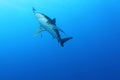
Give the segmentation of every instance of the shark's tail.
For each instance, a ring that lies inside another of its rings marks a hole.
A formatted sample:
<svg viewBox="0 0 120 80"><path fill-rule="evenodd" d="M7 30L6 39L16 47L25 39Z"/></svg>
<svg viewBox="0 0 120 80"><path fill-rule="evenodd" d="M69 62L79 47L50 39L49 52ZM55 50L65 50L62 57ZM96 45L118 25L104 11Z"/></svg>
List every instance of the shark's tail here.
<svg viewBox="0 0 120 80"><path fill-rule="evenodd" d="M66 37L68 38L64 38L60 40L60 44L63 48L64 47L64 43L69 40L73 38L74 37Z"/></svg>

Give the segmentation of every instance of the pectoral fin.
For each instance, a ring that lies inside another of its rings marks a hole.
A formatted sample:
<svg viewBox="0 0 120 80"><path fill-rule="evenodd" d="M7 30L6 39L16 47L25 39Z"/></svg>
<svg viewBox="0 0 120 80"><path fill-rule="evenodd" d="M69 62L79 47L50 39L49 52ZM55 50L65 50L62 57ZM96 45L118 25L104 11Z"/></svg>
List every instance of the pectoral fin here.
<svg viewBox="0 0 120 80"><path fill-rule="evenodd" d="M35 32L34 36L36 36L40 33L46 30L42 27L39 27Z"/></svg>

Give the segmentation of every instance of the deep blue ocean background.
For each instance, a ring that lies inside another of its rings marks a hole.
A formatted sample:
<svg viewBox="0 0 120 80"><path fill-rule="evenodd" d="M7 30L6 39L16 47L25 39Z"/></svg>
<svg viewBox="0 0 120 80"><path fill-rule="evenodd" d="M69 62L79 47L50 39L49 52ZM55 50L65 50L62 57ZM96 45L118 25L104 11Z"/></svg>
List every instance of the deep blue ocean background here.
<svg viewBox="0 0 120 80"><path fill-rule="evenodd" d="M0 0L0 80L120 80L120 0ZM37 8L35 9L47 15L51 18L56 18L56 24L65 31L66 34L61 33L62 37L66 37L71 36L75 38L65 43L65 47L63 49L57 41L51 37L51 35L46 32L42 32L42 38L41 35L34 37L34 33L39 26L39 24L34 15L32 11L32 7Z"/></svg>

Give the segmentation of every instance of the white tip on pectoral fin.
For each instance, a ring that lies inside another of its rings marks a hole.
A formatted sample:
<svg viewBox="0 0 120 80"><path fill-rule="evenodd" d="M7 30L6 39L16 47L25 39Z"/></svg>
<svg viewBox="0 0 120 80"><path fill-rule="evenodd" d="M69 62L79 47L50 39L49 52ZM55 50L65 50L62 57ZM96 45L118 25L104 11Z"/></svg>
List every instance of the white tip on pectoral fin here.
<svg viewBox="0 0 120 80"><path fill-rule="evenodd" d="M35 31L34 36L34 37L38 36L38 34L44 31L45 31L45 29L41 27L40 27Z"/></svg>

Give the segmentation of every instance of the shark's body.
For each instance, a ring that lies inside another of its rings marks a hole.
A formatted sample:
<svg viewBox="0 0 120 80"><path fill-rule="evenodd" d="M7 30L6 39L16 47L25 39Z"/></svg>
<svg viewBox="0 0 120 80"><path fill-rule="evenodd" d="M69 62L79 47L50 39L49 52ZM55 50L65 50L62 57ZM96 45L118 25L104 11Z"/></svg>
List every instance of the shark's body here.
<svg viewBox="0 0 120 80"><path fill-rule="evenodd" d="M41 26L39 27L36 33L37 34L43 31L45 31L49 32L52 36L54 38L56 38L63 48L64 44L64 42L65 42L69 40L73 38L71 37L70 37L62 39L61 38L59 31L63 32L64 34L64 31L56 26L56 19L54 19L56 18L52 19L45 15L41 13L37 12L36 11L33 7L33 12Z"/></svg>

